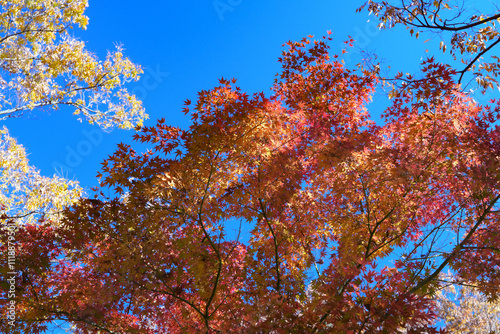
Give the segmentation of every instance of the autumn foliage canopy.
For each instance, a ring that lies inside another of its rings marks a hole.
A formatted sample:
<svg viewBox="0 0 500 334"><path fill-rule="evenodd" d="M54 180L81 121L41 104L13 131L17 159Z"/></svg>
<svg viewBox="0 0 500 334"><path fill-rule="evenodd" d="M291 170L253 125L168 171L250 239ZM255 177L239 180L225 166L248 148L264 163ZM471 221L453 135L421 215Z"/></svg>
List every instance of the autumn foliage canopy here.
<svg viewBox="0 0 500 334"><path fill-rule="evenodd" d="M455 71L429 57L421 63L422 80L414 80L396 93L381 118L370 114L366 108L380 82L378 72L347 68L339 57L329 54L328 35L319 40L306 39L289 43L280 60L282 69L275 79L272 96L260 93L250 96L241 91L234 80L221 79L219 87L201 92L194 107L187 100L185 113L191 116L192 124L187 131L169 126L161 119L155 127L143 127L134 138L150 147L144 154L123 143L103 164L94 198L83 199L66 210L64 218L56 222L42 218L36 223L24 225L18 232L20 274L18 288L19 333L41 333L49 321L60 319L73 323L77 333L397 333L434 333L436 324L436 294L446 282L445 272L453 271L453 282L472 284L487 298L495 301L500 293L499 248L500 151L499 104L495 100L480 106L457 85ZM2 321L3 333L11 329Z"/></svg>

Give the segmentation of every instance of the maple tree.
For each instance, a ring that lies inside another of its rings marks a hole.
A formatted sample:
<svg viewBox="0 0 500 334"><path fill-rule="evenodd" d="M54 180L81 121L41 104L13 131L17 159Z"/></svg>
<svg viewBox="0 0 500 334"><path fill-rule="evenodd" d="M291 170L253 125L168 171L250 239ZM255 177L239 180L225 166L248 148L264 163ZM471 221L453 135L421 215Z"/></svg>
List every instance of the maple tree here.
<svg viewBox="0 0 500 334"><path fill-rule="evenodd" d="M19 116L26 112L38 109L52 109L66 105L74 108L74 112L91 123L95 123L104 128L115 126L127 129L140 125L147 116L141 102L124 87L127 82L138 79L143 70L123 55L121 47L109 53L103 62L85 48L85 43L72 36L69 31L74 26L85 30L88 20L84 13L88 4L88 0L0 0L0 115L2 119Z"/></svg>
<svg viewBox="0 0 500 334"><path fill-rule="evenodd" d="M482 106L462 92L451 74L432 81L433 75L444 68L430 58L422 65L422 74L430 78L395 96L377 124L365 108L379 83L377 72L346 68L339 56L329 55L328 38L290 42L279 61L283 70L276 76L272 96L260 93L249 96L235 86L236 80L221 79L218 87L200 93L194 108L187 100L185 112L191 115L192 125L186 130L168 126L162 118L155 127L144 127L134 136L137 141L149 144L150 150L140 153L124 143L104 163L94 198L84 198L66 210L64 219L57 225L27 224L18 231L20 271L17 320L24 333L39 333L53 320L66 320L73 324L75 333L393 333L433 333L438 313L436 295L443 285L442 273L449 268L455 272L454 282L467 282L493 301L498 298L500 278L498 274L500 231L498 223L500 129L497 125L500 107L496 101ZM10 333L14 330L2 321L2 332Z"/></svg>

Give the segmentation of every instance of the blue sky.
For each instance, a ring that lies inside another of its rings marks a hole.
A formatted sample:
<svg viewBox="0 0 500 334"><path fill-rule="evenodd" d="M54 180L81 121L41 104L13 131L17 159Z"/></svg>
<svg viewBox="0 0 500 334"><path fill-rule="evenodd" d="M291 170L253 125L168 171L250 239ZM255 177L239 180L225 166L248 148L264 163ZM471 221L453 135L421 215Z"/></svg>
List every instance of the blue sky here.
<svg viewBox="0 0 500 334"><path fill-rule="evenodd" d="M216 0L202 1L159 1L145 0L139 3L129 0L115 0L97 1L91 0L87 12L90 21L86 31L74 30L72 34L86 42L88 48L102 59L117 43L123 46L128 57L146 69L141 81L130 84L129 89L142 99L150 118L145 125L153 125L157 119L164 117L168 123L185 128L189 126L189 117L182 114L183 101L188 98L195 102L198 91L216 86L220 77L238 78L238 85L248 92L268 91L279 68L277 60L286 41L298 40L310 34L320 39L329 30L333 31L332 52L339 53L349 35L357 40L356 47L346 58L347 66L353 67L360 59L358 50L363 49L376 52L394 68L415 69L423 52L422 42L413 40L404 30L378 31L376 21L365 12L354 12L363 2L323 0L307 1ZM116 130L106 134L97 127L78 122L69 109L63 108L49 113L35 113L3 122L28 152L31 164L41 169L43 175L51 176L56 173L78 181L86 188L97 185L95 175L102 161L115 150L117 144L121 142L131 143L132 131ZM374 114L380 113L375 104L371 109Z"/></svg>

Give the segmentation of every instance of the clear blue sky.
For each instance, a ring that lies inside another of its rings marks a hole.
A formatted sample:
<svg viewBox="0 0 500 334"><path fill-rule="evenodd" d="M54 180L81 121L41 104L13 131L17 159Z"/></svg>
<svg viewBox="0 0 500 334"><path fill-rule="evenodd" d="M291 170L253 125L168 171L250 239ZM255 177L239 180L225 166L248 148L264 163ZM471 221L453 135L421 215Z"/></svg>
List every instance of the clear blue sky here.
<svg viewBox="0 0 500 334"><path fill-rule="evenodd" d="M261 0L151 1L112 0L100 1L91 0L87 13L90 20L87 31L74 30L73 34L85 41L89 50L104 58L108 50L113 50L115 44L123 44L127 56L146 69L142 80L128 87L142 99L150 118L145 125L153 125L158 118L164 117L170 124L183 127L189 126L189 117L182 114L183 101L188 98L195 102L198 91L216 86L220 77L237 78L239 86L248 92L268 91L279 68L277 60L283 50L282 43L311 35L320 38L330 29L333 33L332 52L338 53L349 35L357 40L357 48L376 52L386 59L391 68L414 69L422 55L422 43L411 38L403 31L379 31L375 20L365 12L356 14L355 10L363 1L316 0L312 1L287 0L265 1ZM43 175L50 176L57 173L78 181L86 188L96 185L95 175L102 161L114 151L119 142L131 142L132 131L115 130L111 133L103 133L97 127L78 122L67 108L56 112L32 114L3 122L28 152L31 164L41 169ZM347 66L354 66L361 59L354 49L347 59Z"/></svg>

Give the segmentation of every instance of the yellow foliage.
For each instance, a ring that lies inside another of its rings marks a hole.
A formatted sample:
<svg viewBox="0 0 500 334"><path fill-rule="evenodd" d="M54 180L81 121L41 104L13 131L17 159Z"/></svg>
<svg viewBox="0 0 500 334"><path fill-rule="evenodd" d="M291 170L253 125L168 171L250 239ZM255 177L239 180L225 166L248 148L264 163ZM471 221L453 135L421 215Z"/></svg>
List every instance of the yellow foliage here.
<svg viewBox="0 0 500 334"><path fill-rule="evenodd" d="M29 165L25 150L22 146L18 144L14 138L10 137L8 130L4 127L0 132L0 212L3 217L2 222L4 223L6 219L13 219L19 224L23 224L32 223L42 216L54 222L58 220L60 211L67 205L74 203L81 196L81 189L76 182L66 180L57 176L49 177L41 176L38 170Z"/></svg>
<svg viewBox="0 0 500 334"><path fill-rule="evenodd" d="M500 330L500 305L498 301L490 301L474 287L470 285L458 286L460 285L450 285L438 293L436 296L439 317L445 321L446 325L446 329L448 333L468 333L483 334L498 333Z"/></svg>
<svg viewBox="0 0 500 334"><path fill-rule="evenodd" d="M89 19L83 14L88 4L87 0L39 0L35 1L17 0L0 0L0 68L2 72L0 79L0 94L0 118L14 117L23 112L39 108L56 108L61 105L68 105L75 108L75 112L91 123L95 123L104 128L116 126L127 129L136 128L147 116L141 102L127 92L124 86L127 82L138 80L143 69L124 56L120 47L109 53L103 62L85 48L85 43L71 36L68 30L75 26L85 29Z"/></svg>

